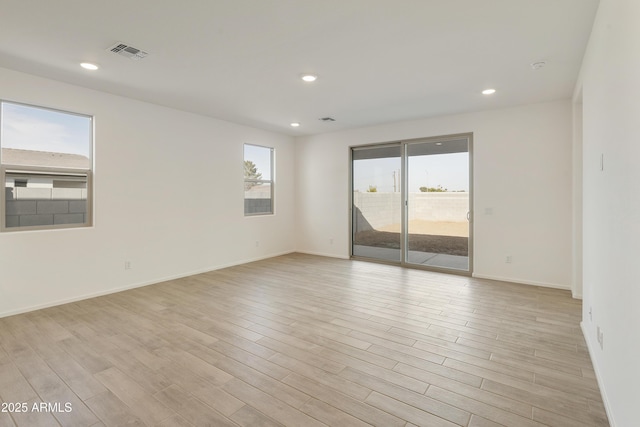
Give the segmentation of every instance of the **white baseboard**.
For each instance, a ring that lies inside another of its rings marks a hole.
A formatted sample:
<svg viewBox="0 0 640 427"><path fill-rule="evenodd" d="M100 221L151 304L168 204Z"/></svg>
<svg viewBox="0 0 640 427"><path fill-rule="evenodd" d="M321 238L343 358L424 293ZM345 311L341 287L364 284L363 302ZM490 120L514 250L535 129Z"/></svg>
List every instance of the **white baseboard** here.
<svg viewBox="0 0 640 427"><path fill-rule="evenodd" d="M615 422L611 408L602 379L598 366L595 362L596 358L594 357L597 346L594 346L592 335L588 333L584 323L585 322L580 322L581 329L587 345L587 347L595 374L596 378L600 391L603 402L608 419L610 427L616 427L617 425Z"/></svg>
<svg viewBox="0 0 640 427"><path fill-rule="evenodd" d="M347 260L351 258L349 256L345 256L333 254L319 252L309 251L299 250L294 251L298 253L310 255L320 256L332 258L342 259L346 259Z"/></svg>
<svg viewBox="0 0 640 427"><path fill-rule="evenodd" d="M552 283L531 281L517 278L513 278L496 276L479 274L473 273L471 277L477 278L493 280L508 282L527 285L558 289L567 290L571 290L570 287L571 286Z"/></svg>
<svg viewBox="0 0 640 427"><path fill-rule="evenodd" d="M195 275L248 263L293 253L294 251L286 251L253 258L245 259L235 262L216 265L184 273L168 276L156 278L147 281L130 284L120 287L102 291L81 295L76 297L68 298L8 311L0 313L0 318L7 317L38 310L102 296L151 285L167 281Z"/></svg>

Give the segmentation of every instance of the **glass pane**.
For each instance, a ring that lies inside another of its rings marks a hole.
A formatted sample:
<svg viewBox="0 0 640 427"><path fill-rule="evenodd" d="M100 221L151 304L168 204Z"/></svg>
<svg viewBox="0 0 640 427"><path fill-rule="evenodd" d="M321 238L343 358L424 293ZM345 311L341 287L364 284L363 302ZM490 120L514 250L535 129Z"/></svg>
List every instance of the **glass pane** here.
<svg viewBox="0 0 640 427"><path fill-rule="evenodd" d="M264 180L268 181L272 180L271 161L272 150L271 148L245 144L244 147L244 157L245 179L249 179Z"/></svg>
<svg viewBox="0 0 640 427"><path fill-rule="evenodd" d="M38 174L7 172L5 179L6 220L5 227L46 226L68 224L85 224L87 220L88 205L87 200L87 176Z"/></svg>
<svg viewBox="0 0 640 427"><path fill-rule="evenodd" d="M255 182L249 181L245 181L245 202L244 209L245 215L262 214L268 214L273 213L273 208L271 196L271 183L265 183Z"/></svg>
<svg viewBox="0 0 640 427"><path fill-rule="evenodd" d="M272 196L273 174L272 168L273 160L273 148L244 144L244 172L245 202L244 211L246 215L273 214L273 203Z"/></svg>
<svg viewBox="0 0 640 427"><path fill-rule="evenodd" d="M467 140L461 141L447 141L413 144L408 146L408 190L407 263L463 270L469 270L469 224L466 216L469 211L469 161Z"/></svg>
<svg viewBox="0 0 640 427"><path fill-rule="evenodd" d="M54 167L91 169L91 149L92 121L90 117L18 104L3 102L1 122L2 126L2 150L1 154L2 164Z"/></svg>
<svg viewBox="0 0 640 427"><path fill-rule="evenodd" d="M401 261L400 237L401 223L401 181L400 177L401 159L401 146L358 149L353 151L353 216L352 220L353 238L353 255L384 260L395 261Z"/></svg>

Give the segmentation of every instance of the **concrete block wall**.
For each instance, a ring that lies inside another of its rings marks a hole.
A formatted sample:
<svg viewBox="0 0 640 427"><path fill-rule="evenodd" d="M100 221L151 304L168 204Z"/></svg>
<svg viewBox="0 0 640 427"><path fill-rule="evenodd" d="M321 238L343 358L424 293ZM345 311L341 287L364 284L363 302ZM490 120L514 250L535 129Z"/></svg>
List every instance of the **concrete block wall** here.
<svg viewBox="0 0 640 427"><path fill-rule="evenodd" d="M257 185L246 188L245 186L245 191L244 210L245 214L251 214L268 213L272 212L271 188L269 184L264 184L260 185Z"/></svg>
<svg viewBox="0 0 640 427"><path fill-rule="evenodd" d="M354 192L353 197L354 205L360 212L367 224L354 224L355 231L361 231L367 229L369 225L375 229L384 226L401 222L401 193L382 193ZM356 220L361 217L358 214Z"/></svg>
<svg viewBox="0 0 640 427"><path fill-rule="evenodd" d="M421 219L431 221L439 221L466 222L469 209L469 193L457 192L436 192L432 193L409 193L409 220L416 219Z"/></svg>
<svg viewBox="0 0 640 427"><path fill-rule="evenodd" d="M245 199L244 201L245 211L244 209L245 214L270 213L272 209L271 204L271 198L262 199L254 198L252 199Z"/></svg>
<svg viewBox="0 0 640 427"><path fill-rule="evenodd" d="M16 188L5 188L6 218L6 227L70 224L81 224L86 221L87 209L87 189L63 188L34 188L18 187Z"/></svg>
<svg viewBox="0 0 640 427"><path fill-rule="evenodd" d="M440 193L409 193L409 207L408 216L409 220L418 219L432 221L466 222L469 209L469 193L444 192ZM355 231L360 231L373 228L375 229L401 222L401 193L381 193L355 192L353 196L354 206L356 208Z"/></svg>

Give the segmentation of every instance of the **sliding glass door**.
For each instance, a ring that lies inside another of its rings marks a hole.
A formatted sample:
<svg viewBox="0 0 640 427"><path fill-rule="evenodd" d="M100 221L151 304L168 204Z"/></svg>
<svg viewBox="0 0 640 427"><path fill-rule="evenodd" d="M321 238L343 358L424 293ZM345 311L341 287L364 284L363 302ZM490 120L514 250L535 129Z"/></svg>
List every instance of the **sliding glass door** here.
<svg viewBox="0 0 640 427"><path fill-rule="evenodd" d="M401 146L397 144L389 146L379 146L360 149L354 148L352 152L352 177L353 197L352 220L352 254L356 256L388 261L400 262L402 258L401 245L401 224L402 220L401 195Z"/></svg>
<svg viewBox="0 0 640 427"><path fill-rule="evenodd" d="M462 135L405 141L380 146L354 147L352 153L352 256L394 262L431 269L470 273L472 269L471 239L472 235L471 212L472 199L471 164L471 135Z"/></svg>
<svg viewBox="0 0 640 427"><path fill-rule="evenodd" d="M447 140L430 140L406 144L408 189L407 196L407 263L442 268L469 271L470 210L469 147L467 138Z"/></svg>

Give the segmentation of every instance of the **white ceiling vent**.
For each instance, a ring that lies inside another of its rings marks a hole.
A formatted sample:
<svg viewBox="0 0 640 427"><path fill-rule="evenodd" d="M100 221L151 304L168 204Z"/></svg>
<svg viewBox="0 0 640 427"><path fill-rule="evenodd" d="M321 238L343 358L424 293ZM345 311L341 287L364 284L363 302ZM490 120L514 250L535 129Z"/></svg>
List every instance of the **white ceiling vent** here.
<svg viewBox="0 0 640 427"><path fill-rule="evenodd" d="M139 60L145 58L148 54L148 53L139 49L123 43L116 43L116 44L107 49L107 50L127 58L134 60Z"/></svg>

